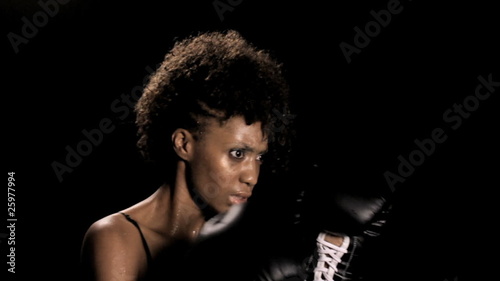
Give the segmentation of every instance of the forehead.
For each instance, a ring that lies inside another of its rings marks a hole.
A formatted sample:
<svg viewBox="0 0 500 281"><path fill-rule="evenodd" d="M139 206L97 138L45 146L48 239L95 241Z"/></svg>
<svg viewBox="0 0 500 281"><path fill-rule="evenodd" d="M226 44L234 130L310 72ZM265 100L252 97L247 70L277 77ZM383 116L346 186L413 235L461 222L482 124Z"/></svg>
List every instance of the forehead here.
<svg viewBox="0 0 500 281"><path fill-rule="evenodd" d="M230 118L222 123L213 118L211 118L207 121L203 131L203 139L210 141L217 141L223 144L234 145L239 144L248 146L256 149L265 150L267 147L267 136L264 134L261 122L257 122L247 125L244 118L240 116L235 116Z"/></svg>

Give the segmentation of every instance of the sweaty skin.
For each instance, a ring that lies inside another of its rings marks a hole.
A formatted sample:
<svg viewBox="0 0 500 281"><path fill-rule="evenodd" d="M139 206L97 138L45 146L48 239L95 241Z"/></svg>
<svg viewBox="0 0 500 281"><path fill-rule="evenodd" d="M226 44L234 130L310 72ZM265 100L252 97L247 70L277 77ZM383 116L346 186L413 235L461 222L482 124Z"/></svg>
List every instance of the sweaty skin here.
<svg viewBox="0 0 500 281"><path fill-rule="evenodd" d="M219 212L226 212L233 204L244 203L250 196L259 176L262 155L267 149L267 139L263 133L260 121L247 126L243 117L237 116L229 119L222 124L213 119L209 119L201 137L196 137L185 129L177 129L172 135L172 145L179 158L175 180L160 186L156 192L144 200L122 211L138 222L150 249L153 259L178 241L194 241L205 221L203 206L208 206ZM82 249L83 262L94 275L90 280L97 281L110 281L139 280L147 270L147 259L138 230L119 213L114 213L95 222L86 233ZM195 202L191 190L195 190L205 205Z"/></svg>
<svg viewBox="0 0 500 281"><path fill-rule="evenodd" d="M229 119L221 128L215 120L211 120L210 130L203 134L201 141L194 147L193 152L187 159L192 169L192 178L193 186L200 194L206 202L220 213L228 210L231 205L244 202L251 196L253 188L257 183L263 153L267 150L267 141L262 132L260 122L247 126L242 117Z"/></svg>

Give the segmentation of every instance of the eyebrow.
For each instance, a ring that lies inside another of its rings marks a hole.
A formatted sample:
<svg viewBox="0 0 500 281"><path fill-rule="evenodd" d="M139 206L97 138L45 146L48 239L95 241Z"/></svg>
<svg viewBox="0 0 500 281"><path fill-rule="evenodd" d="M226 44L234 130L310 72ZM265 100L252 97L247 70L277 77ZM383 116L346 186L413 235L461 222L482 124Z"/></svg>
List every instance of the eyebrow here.
<svg viewBox="0 0 500 281"><path fill-rule="evenodd" d="M243 143L239 143L236 145L241 147L246 151L252 152L256 152L256 149L255 148ZM268 152L268 149L264 149L266 150L259 151L259 154L264 154Z"/></svg>

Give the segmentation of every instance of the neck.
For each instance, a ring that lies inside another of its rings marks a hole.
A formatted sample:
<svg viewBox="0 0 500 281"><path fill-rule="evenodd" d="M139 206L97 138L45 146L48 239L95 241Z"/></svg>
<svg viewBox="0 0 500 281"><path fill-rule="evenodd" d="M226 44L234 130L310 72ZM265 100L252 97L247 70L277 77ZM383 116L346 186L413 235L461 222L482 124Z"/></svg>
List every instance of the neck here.
<svg viewBox="0 0 500 281"><path fill-rule="evenodd" d="M188 185L186 169L186 163L179 161L174 182L164 184L159 188L155 197L157 198L156 207L162 209L167 218L167 222L164 229L166 235L173 238L186 239L190 241L194 240L198 236L199 232L205 221L205 218L203 212L193 199Z"/></svg>

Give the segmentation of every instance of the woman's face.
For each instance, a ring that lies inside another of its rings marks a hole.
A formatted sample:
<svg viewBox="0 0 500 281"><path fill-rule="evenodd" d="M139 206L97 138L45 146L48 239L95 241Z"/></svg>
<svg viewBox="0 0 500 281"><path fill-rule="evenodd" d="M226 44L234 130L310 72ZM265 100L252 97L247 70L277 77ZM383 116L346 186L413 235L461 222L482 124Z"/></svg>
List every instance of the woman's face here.
<svg viewBox="0 0 500 281"><path fill-rule="evenodd" d="M252 195L252 191L258 180L262 156L267 151L267 140L262 131L261 123L257 122L247 126L243 117L237 116L229 119L222 124L213 119L209 120L200 139L194 142L193 149L193 156L190 160L191 178L195 191L195 196L200 196L203 202L219 212L225 212L234 204L244 203Z"/></svg>

